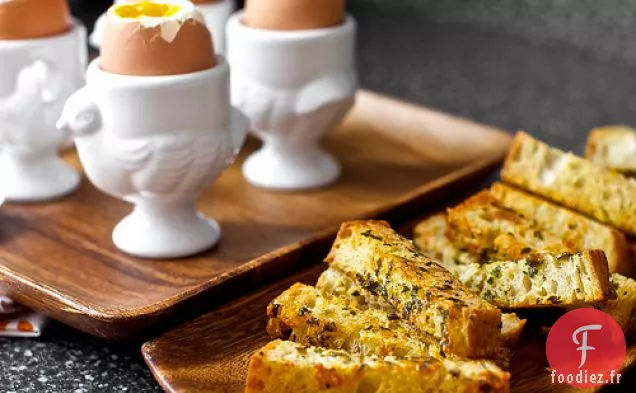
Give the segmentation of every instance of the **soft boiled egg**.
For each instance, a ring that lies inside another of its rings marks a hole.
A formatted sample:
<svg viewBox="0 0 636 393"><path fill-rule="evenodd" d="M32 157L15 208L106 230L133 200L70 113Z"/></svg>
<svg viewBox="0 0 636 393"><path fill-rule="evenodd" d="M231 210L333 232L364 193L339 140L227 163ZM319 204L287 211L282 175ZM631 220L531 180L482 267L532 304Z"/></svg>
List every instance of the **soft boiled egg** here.
<svg viewBox="0 0 636 393"><path fill-rule="evenodd" d="M145 1L128 1L115 4L107 12L100 58L100 67L107 72L118 74L142 76L161 75L175 75L196 72L212 68L217 63L211 35L205 24L203 16L192 2L181 0L147 0Z"/></svg>
<svg viewBox="0 0 636 393"><path fill-rule="evenodd" d="M0 0L0 40L28 39L39 38L58 35L69 31L71 27L71 20L69 8L66 0Z"/></svg>
<svg viewBox="0 0 636 393"><path fill-rule="evenodd" d="M343 23L345 19L345 0L246 0L243 18L243 23L247 26L260 29L275 30L302 30L332 27Z"/></svg>

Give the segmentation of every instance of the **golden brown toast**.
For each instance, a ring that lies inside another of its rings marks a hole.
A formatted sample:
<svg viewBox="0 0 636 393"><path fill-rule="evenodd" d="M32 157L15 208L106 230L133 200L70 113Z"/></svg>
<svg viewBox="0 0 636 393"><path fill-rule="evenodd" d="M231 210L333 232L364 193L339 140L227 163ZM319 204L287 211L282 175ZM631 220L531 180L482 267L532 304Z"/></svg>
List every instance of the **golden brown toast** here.
<svg viewBox="0 0 636 393"><path fill-rule="evenodd" d="M466 251L454 246L446 236L446 232L448 225L446 212L440 212L432 215L423 220L416 225L413 232L413 239L415 244L419 250L429 257L439 262L446 268L452 272L455 265L462 264L478 263L480 258L471 254Z"/></svg>
<svg viewBox="0 0 636 393"><path fill-rule="evenodd" d="M499 307L506 308L558 307L564 304L580 305L593 303L607 299L612 299L616 296L609 279L609 271L604 253L600 251L584 251L579 253L565 254L538 253L522 259L475 263L461 263L454 259L443 260L442 264L472 290ZM420 222L416 228L415 242L424 254L442 254L451 255L459 252L455 246L448 241L443 242L445 229L438 214ZM438 251L429 247L443 247L456 250ZM437 236L437 240L430 239Z"/></svg>
<svg viewBox="0 0 636 393"><path fill-rule="evenodd" d="M371 308L361 309L352 301L343 297L325 297L317 288L297 283L273 300L267 308L268 319L267 330L271 338L286 338L299 343L319 346L332 349L344 349L353 353L370 354L385 356L443 357L444 355L438 340L417 330L407 322L399 318L394 314L388 314L384 311Z"/></svg>
<svg viewBox="0 0 636 393"><path fill-rule="evenodd" d="M599 249L605 251L611 273L630 274L632 263L628 243L623 233L611 227L600 223L585 216L515 188L497 182L490 189L490 195L496 200L496 204L515 211L525 217L530 217L543 228L548 228L551 233L563 239L565 243L571 245L575 250L590 249ZM546 233L540 233L541 237L546 237Z"/></svg>
<svg viewBox="0 0 636 393"><path fill-rule="evenodd" d="M596 305L595 308L603 311L612 316L621 327L625 334L629 338L636 338L636 281L632 279L619 274L612 274L612 282L617 294L617 298L613 300L609 300Z"/></svg>
<svg viewBox="0 0 636 393"><path fill-rule="evenodd" d="M602 166L632 175L636 174L636 130L630 127L624 126L605 126L593 129L589 134L586 147L585 157L591 161Z"/></svg>
<svg viewBox="0 0 636 393"><path fill-rule="evenodd" d="M472 290L493 304L501 308L512 309L543 307L557 307L565 305L577 305L592 304L617 297L610 281L606 258L603 252L598 250L587 250L576 253L565 253L557 254L543 253L535 254L520 259L499 261L481 264L462 265L457 277Z"/></svg>
<svg viewBox="0 0 636 393"><path fill-rule="evenodd" d="M549 146L533 138L525 132L519 132L515 137L501 172L502 179L506 182L546 198L556 203L591 217L601 222L622 230L636 237L636 180L627 177L582 158Z"/></svg>
<svg viewBox="0 0 636 393"><path fill-rule="evenodd" d="M408 320L421 330L439 339L445 352L465 357L478 358L495 358L500 348L501 311L473 293L442 266L419 252L413 243L393 231L388 223L381 221L354 221L342 224L326 262L346 274L367 290L382 297L397 310L400 317Z"/></svg>
<svg viewBox="0 0 636 393"><path fill-rule="evenodd" d="M344 274L338 271L333 268L329 268L321 274L315 287L326 297L344 297L355 303L356 306L363 309L370 308L378 309L390 314L395 314L396 310L379 296L371 293L360 286ZM526 319L520 319L515 313L502 313L502 325L501 332L503 345L510 349L514 348L526 324Z"/></svg>
<svg viewBox="0 0 636 393"><path fill-rule="evenodd" d="M544 252L562 253L576 251L576 249L546 228L541 226L531 218L523 216L512 210L497 205L489 190L484 190L452 208L448 209L448 227L445 235L457 246L464 249L483 260L518 259L533 254Z"/></svg>
<svg viewBox="0 0 636 393"><path fill-rule="evenodd" d="M449 392L478 393L484 392L499 393L509 392L510 375L489 361L466 361L446 359L441 360L428 358L410 360L391 357L367 357L351 354L345 351L303 346L297 343L275 340L256 352L250 359L245 393L377 393L425 393L438 391Z"/></svg>
<svg viewBox="0 0 636 393"><path fill-rule="evenodd" d="M578 307L566 307L567 312L568 311L580 308L594 308L603 311L612 317L619 325L623 331L627 339L636 339L636 281L616 273L612 275L612 284L616 291L617 295L616 299L607 300L596 304L590 304Z"/></svg>
<svg viewBox="0 0 636 393"><path fill-rule="evenodd" d="M526 319L522 319L518 317L516 313L502 313L502 328L501 330L503 343L506 347L510 348L514 348L517 344L520 338L527 321Z"/></svg>
<svg viewBox="0 0 636 393"><path fill-rule="evenodd" d="M395 308L388 303L380 296L374 294L363 288L354 280L350 278L345 274L334 268L330 267L323 272L316 283L316 287L323 295L328 296L343 297L354 303L359 308L364 309L371 308L381 310L389 314L397 314Z"/></svg>

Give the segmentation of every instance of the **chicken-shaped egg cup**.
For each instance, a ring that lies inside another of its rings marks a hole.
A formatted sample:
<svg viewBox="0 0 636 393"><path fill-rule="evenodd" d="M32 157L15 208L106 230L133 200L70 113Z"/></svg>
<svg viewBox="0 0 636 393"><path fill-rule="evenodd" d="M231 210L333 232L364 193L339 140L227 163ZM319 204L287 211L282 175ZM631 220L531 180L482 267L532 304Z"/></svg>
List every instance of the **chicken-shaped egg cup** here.
<svg viewBox="0 0 636 393"><path fill-rule="evenodd" d="M196 0L191 2L196 4L199 10L203 15L207 25L212 35L215 49L218 54L225 54L225 26L229 18L236 8L235 4L235 0ZM93 31L90 36L90 44L95 48L100 48L103 37L106 18L106 14L102 14L96 21ZM113 3L121 3L132 0L117 0Z"/></svg>
<svg viewBox="0 0 636 393"><path fill-rule="evenodd" d="M322 137L337 125L353 105L357 84L355 57L356 25L352 17L345 15L343 0L247 0L245 9L231 17L227 25L228 59L232 67L232 103L250 118L252 131L263 143L263 147L248 158L243 167L244 176L253 185L269 189L288 190L312 189L325 186L337 180L341 171L340 163L321 147Z"/></svg>
<svg viewBox="0 0 636 393"><path fill-rule="evenodd" d="M80 175L59 158L58 150L68 138L55 128L55 123L67 98L84 83L84 74L87 60L86 41L86 32L83 26L71 19L66 0L17 0L6 2L0 1L0 189L7 200L33 202L58 198L71 192L79 185Z"/></svg>
<svg viewBox="0 0 636 393"><path fill-rule="evenodd" d="M73 133L80 160L88 177L96 187L109 194L134 204L132 213L119 222L113 232L113 241L120 250L132 255L145 258L179 258L199 253L213 247L220 238L220 226L197 211L196 202L197 195L208 187L233 160L243 144L247 131L247 119L239 112L230 107L229 88L230 69L223 57L215 55L211 38L201 15L191 2L166 0L120 3L108 10L101 56L90 64L87 74L87 85L68 100L57 126Z"/></svg>

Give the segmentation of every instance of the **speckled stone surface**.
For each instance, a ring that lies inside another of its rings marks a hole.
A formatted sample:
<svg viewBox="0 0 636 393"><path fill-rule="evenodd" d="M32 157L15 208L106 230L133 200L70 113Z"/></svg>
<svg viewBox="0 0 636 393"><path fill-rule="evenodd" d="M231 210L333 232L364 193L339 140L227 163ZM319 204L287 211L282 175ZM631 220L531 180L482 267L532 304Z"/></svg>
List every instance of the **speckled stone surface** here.
<svg viewBox="0 0 636 393"><path fill-rule="evenodd" d="M627 0L602 2L623 6L623 11L604 9L600 13L590 11L600 2L589 0L521 0L517 1L493 0L352 0L352 8L360 23L360 45L359 65L363 87L494 125L510 131L524 129L557 146L581 151L588 130L595 125L614 123L636 124L636 86L629 45L630 37L636 37L629 22L636 6ZM41 339L0 339L0 392L153 392L160 391L140 356L140 342L112 344L82 334L58 324L51 324ZM379 1L395 5L390 7L366 5ZM418 7L401 7L402 2L418 2ZM520 21L527 24L512 28Z"/></svg>
<svg viewBox="0 0 636 393"><path fill-rule="evenodd" d="M110 344L103 341L83 334L57 323L48 326L41 338L35 339L0 338L0 392L6 393L13 392L43 393L66 392L80 393L95 392L162 392L141 359L139 343L126 343Z"/></svg>

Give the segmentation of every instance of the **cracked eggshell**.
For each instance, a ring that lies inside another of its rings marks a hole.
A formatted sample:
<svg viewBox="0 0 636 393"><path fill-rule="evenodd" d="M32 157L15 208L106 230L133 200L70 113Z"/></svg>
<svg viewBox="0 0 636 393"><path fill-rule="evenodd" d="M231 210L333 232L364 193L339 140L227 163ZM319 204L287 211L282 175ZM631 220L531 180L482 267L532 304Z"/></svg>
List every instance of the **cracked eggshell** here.
<svg viewBox="0 0 636 393"><path fill-rule="evenodd" d="M0 0L0 40L32 39L53 36L65 33L70 30L72 24L69 7L66 0Z"/></svg>
<svg viewBox="0 0 636 393"><path fill-rule="evenodd" d="M304 30L331 27L342 24L345 20L345 0L246 0L243 17L243 23L247 26L258 29L275 30Z"/></svg>
<svg viewBox="0 0 636 393"><path fill-rule="evenodd" d="M106 16L106 20L100 58L100 66L104 71L117 74L141 76L179 75L201 71L212 68L216 65L216 57L211 35L205 24L203 17L191 2L179 0L170 1L149 1L154 4L176 6L180 8L178 12L164 16L157 16L153 13L131 16L122 11L123 7L132 6L141 6L150 2L136 1L129 1L117 4L110 8Z"/></svg>

